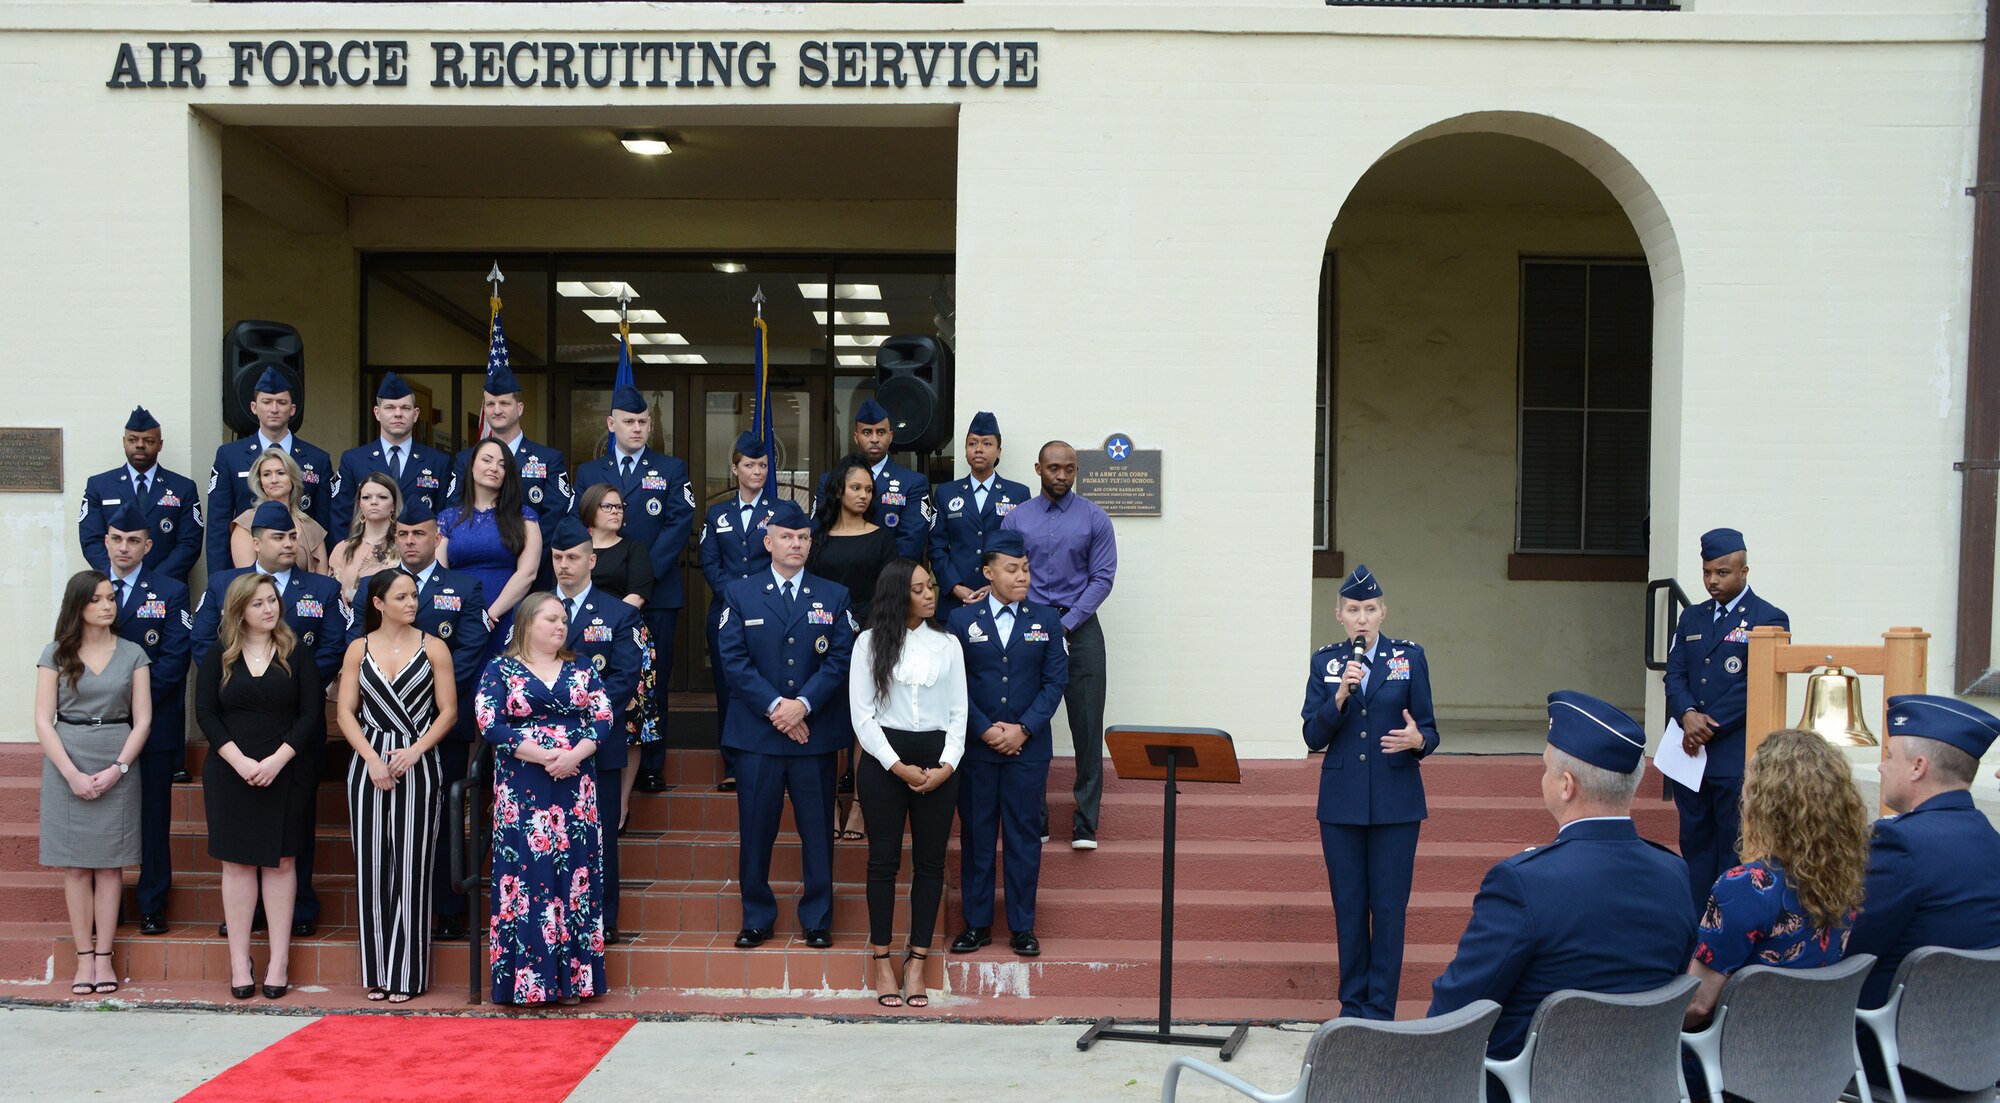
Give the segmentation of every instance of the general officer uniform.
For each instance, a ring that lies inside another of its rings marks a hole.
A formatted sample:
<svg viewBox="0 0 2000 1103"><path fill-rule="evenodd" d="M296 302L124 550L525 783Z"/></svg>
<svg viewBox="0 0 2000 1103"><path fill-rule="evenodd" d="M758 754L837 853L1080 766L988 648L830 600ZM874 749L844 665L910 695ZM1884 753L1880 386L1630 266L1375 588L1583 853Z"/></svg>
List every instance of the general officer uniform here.
<svg viewBox="0 0 2000 1103"><path fill-rule="evenodd" d="M327 529L331 543L346 539L354 516L355 496L367 476L378 471L388 475L398 483L403 503L420 502L434 514L446 504L446 492L451 460L444 452L418 442L414 437L401 442L392 442L384 438L343 452L331 493L331 524ZM409 398L414 393L408 384L394 372L387 373L378 388L377 401Z"/></svg>
<svg viewBox="0 0 2000 1103"><path fill-rule="evenodd" d="M1439 746L1426 655L1417 643L1379 636L1358 655L1348 640L1321 648L1312 655L1302 713L1304 742L1312 751L1323 751L1317 815L1337 927L1342 1016L1393 1021L1401 977L1406 913L1420 828L1428 813L1419 762ZM1384 596L1378 582L1365 565L1357 565L1339 591L1344 600L1366 601ZM1388 753L1380 747L1385 735L1404 727L1406 710L1424 736L1422 748ZM1361 687L1338 706L1335 700L1346 664L1353 659L1366 667Z"/></svg>
<svg viewBox="0 0 2000 1103"><path fill-rule="evenodd" d="M929 562L939 588L940 610L947 614L959 604L952 591L959 584L978 591L986 582L980 572L981 556L991 536L999 532L1003 518L1016 506L1028 501L1033 493L1024 484L1004 479L994 470L983 482L972 476L939 485L933 495L933 517L929 537ZM1000 436L1000 430L993 413L981 411L969 422L968 436Z"/></svg>
<svg viewBox="0 0 2000 1103"><path fill-rule="evenodd" d="M618 825L623 818L623 791L619 772L628 765L627 713L632 705L645 657L644 622L640 612L619 598L586 585L578 594L565 593L559 585L554 591L568 617L567 647L576 653L579 663L589 662L596 670L614 712L609 732L598 744L592 763L597 779L597 798L603 834L603 920L607 941L616 941L620 900L619 885ZM590 533L576 517L565 517L552 532L552 551L566 551L590 544Z"/></svg>
<svg viewBox="0 0 2000 1103"><path fill-rule="evenodd" d="M1696 918L1681 904L1686 864L1669 849L1640 838L1629 815L1577 819L1562 827L1554 842L1502 860L1486 874L1452 964L1434 983L1429 1016L1448 1014L1480 999L1492 999L1504 1009L1488 1041L1489 1057L1506 1060L1520 1053L1533 1013L1547 995L1564 988L1606 993L1633 993L1660 987L1685 973L1696 939ZM1610 704L1576 691L1559 691L1548 696L1549 743L1566 754L1604 770L1628 775L1640 768L1646 736L1638 723Z"/></svg>
<svg viewBox="0 0 2000 1103"><path fill-rule="evenodd" d="M416 628L440 639L451 653L459 702L471 702L482 670L481 658L488 640L489 622L482 583L473 575L444 567L433 557L421 564L403 563L400 569L415 580L417 588ZM458 719L439 748L440 792L466 777L479 738L471 707L461 708ZM441 839L434 858L432 908L441 921L440 931L448 940L463 937L463 922L468 910L465 896L455 891L449 872L449 849ZM420 500L405 502L395 521L402 528L435 523L435 513ZM441 831L458 831L462 825L441 821Z"/></svg>
<svg viewBox="0 0 2000 1103"><path fill-rule="evenodd" d="M725 603L722 593L729 583L769 572L771 556L763 541L764 526L777 500L768 486L760 489L755 499L746 503L739 492L708 508L699 540L699 563L712 595L704 625L715 700L718 732L725 725L730 697L719 649L719 619ZM747 431L738 436L733 449L747 459L767 458L768 450L760 437ZM726 745L721 748L725 779L735 778L733 754Z"/></svg>
<svg viewBox="0 0 2000 1103"><path fill-rule="evenodd" d="M143 934L164 934L167 929L165 917L172 876L171 853L172 788L174 777L184 767L185 695L193 625L186 586L144 560L130 576L120 578L114 569L105 569L119 603L113 631L143 648L148 655L153 709L152 727L138 760L141 790L141 871L136 891ZM126 500L106 520L107 527L128 533L148 530L152 517L138 502Z"/></svg>
<svg viewBox="0 0 2000 1103"><path fill-rule="evenodd" d="M205 526L208 570L212 573L233 569L230 545L230 521L256 502L256 487L249 483L250 472L258 457L269 447L281 447L301 469L300 508L333 536L329 526L331 481L336 470L328 452L288 432L280 439L267 439L260 431L218 447L209 475L207 515L220 518L221 525ZM255 384L255 394L291 394L291 384L276 367L267 368Z"/></svg>
<svg viewBox="0 0 2000 1103"><path fill-rule="evenodd" d="M664 672L672 670L679 614L685 603L680 558L691 536L695 504L687 466L681 459L646 448L630 456L614 446L604 458L585 462L577 470L576 485L586 488L601 482L618 488L625 504L622 535L649 548L655 586L642 611L655 649L655 669ZM639 786L649 792L665 788L657 775L663 770L667 741L661 739L641 750ZM635 387L621 387L614 393L613 410L632 413L647 413L645 398ZM663 706L659 711L663 727L669 714Z"/></svg>
<svg viewBox="0 0 2000 1103"><path fill-rule="evenodd" d="M1699 916L1719 875L1738 864L1737 843L1740 832L1739 800L1744 769L1747 686L1746 664L1750 629L1766 625L1790 628L1787 613L1756 596L1747 586L1729 601L1710 600L1689 607L1680 616L1671 642L1664 679L1668 716L1680 721L1691 709L1712 717L1717 733L1706 746L1707 762L1699 790L1670 782L1679 819L1679 848L1688 865L1693 913ZM1701 536L1700 554L1704 563L1746 549L1741 532L1717 528Z"/></svg>
<svg viewBox="0 0 2000 1103"><path fill-rule="evenodd" d="M324 685L332 688L338 681L344 650L353 627L351 613L341 599L341 586L336 579L295 568L271 572L256 565L210 572L207 586L195 610L191 659L197 666L217 641L221 615L228 587L239 576L253 572L272 574L277 583L284 619L296 635L298 652L312 657ZM297 882L293 932L303 937L314 933L321 908L311 882L315 848L307 845L296 858ZM299 768L316 781L322 777L326 738L322 709L318 734L307 741ZM282 502L268 501L259 506L252 520L252 529L291 528L297 523Z"/></svg>
<svg viewBox="0 0 2000 1103"><path fill-rule="evenodd" d="M537 587L550 585L546 562L550 537L557 521L573 512L575 495L568 477L568 463L560 450L529 440L523 432L518 431L510 441L500 437L513 454L525 499L534 511L543 538L544 558L543 576ZM489 368L483 387L484 394L496 396L521 394L522 389L515 375L506 366L496 365ZM476 445L458 451L444 499L448 503L458 503Z"/></svg>
<svg viewBox="0 0 2000 1103"><path fill-rule="evenodd" d="M950 946L953 953L971 952L989 942L994 910L996 838L1004 840L1005 903L1012 948L1024 957L1041 952L1034 932L1041 853L1042 806L1052 754L1052 723L1068 680L1068 649L1060 615L1053 607L1024 600L1009 606L990 594L981 601L954 609L947 621L948 630L959 639L965 662L968 705L968 736L958 772L961 839L962 910L968 929ZM997 722L1018 723L1030 737L1015 755L1002 754L979 738ZM1027 557L1026 545L1019 532L994 532L984 540L984 557Z"/></svg>
<svg viewBox="0 0 2000 1103"><path fill-rule="evenodd" d="M914 470L899 464L886 454L870 471L875 483L875 504L870 519L894 531L898 555L920 562L924 560L929 541L929 532L934 518L928 479ZM890 421L889 413L872 397L863 401L854 413L855 425L873 425ZM831 490L828 473L820 476L814 510Z"/></svg>
<svg viewBox="0 0 2000 1103"><path fill-rule="evenodd" d="M84 558L96 571L111 573L104 542L109 519L129 503L137 507L154 544L143 562L149 574L172 579L186 587L189 574L200 556L203 528L199 492L193 480L155 464L145 471L137 471L129 463L87 478L78 520L79 537ZM135 407L124 426L127 432L145 432L161 428L157 420L143 407Z"/></svg>
<svg viewBox="0 0 2000 1103"><path fill-rule="evenodd" d="M743 918L736 946L751 948L770 938L778 912L770 883L771 854L789 793L802 855L802 892L797 916L809 947L831 946L834 795L839 756L853 740L847 713L847 673L855 632L845 588L802 570L787 579L774 567L765 574L728 583L720 623L720 649L734 699L721 739L736 761L740 840L739 863ZM794 743L770 721L770 714L783 699L800 699L807 709L808 741ZM810 519L791 501L779 501L767 523L768 528L810 529Z"/></svg>

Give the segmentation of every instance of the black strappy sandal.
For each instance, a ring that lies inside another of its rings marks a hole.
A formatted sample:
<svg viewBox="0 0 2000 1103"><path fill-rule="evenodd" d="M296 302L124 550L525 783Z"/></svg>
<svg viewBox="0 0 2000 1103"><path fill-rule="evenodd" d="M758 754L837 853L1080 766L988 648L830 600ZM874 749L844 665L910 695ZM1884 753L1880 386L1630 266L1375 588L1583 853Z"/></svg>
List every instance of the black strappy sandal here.
<svg viewBox="0 0 2000 1103"><path fill-rule="evenodd" d="M878 993L876 998L880 1006L893 1008L904 1006L905 1002L904 997L900 990L892 993ZM886 951L878 954L871 955L873 960L878 961L893 958L893 951Z"/></svg>
<svg viewBox="0 0 2000 1103"><path fill-rule="evenodd" d="M95 989L95 982L82 981L72 983L72 995L86 995L93 994ZM80 957L94 957L94 951L85 950L75 952Z"/></svg>
<svg viewBox="0 0 2000 1103"><path fill-rule="evenodd" d="M120 985L116 980L107 981L94 983L92 987L93 994L111 994L119 991ZM96 952L94 956L112 957L112 952Z"/></svg>
<svg viewBox="0 0 2000 1103"><path fill-rule="evenodd" d="M926 984L920 968L917 989L912 993L906 991L904 1002L906 1006L913 1008L927 1008L929 1003ZM905 982L907 990L907 965L912 962L927 962L929 952L908 948L905 955Z"/></svg>

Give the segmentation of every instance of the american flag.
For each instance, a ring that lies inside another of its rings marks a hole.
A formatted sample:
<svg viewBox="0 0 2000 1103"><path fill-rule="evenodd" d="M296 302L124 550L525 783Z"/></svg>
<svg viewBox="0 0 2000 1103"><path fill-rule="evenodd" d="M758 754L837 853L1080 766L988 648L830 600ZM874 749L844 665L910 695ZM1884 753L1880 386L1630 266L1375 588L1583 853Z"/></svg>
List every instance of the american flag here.
<svg viewBox="0 0 2000 1103"><path fill-rule="evenodd" d="M506 340L502 320L500 297L496 294L490 297L491 314L489 348L486 379L490 382L498 371L510 369ZM486 420L482 405L477 440L491 436L491 430ZM492 388L485 388L490 393Z"/></svg>

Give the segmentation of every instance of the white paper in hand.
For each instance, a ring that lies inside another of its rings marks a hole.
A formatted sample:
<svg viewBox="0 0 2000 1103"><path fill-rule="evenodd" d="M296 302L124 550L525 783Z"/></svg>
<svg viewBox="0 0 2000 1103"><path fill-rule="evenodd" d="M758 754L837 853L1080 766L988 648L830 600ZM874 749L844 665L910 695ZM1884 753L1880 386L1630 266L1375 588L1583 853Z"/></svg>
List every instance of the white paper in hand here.
<svg viewBox="0 0 2000 1103"><path fill-rule="evenodd" d="M1694 790L1700 790L1707 762L1706 747L1701 747L1691 756L1683 748L1683 732L1677 721L1669 720L1654 759L1654 766L1667 777L1685 787Z"/></svg>

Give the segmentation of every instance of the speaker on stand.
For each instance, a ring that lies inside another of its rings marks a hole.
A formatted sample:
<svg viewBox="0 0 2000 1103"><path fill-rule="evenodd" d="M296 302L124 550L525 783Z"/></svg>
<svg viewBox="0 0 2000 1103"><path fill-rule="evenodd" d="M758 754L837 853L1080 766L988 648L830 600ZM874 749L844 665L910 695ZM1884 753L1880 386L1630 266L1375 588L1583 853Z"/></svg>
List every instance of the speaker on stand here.
<svg viewBox="0 0 2000 1103"><path fill-rule="evenodd" d="M294 327L281 322L247 320L236 323L225 335L222 347L222 410L226 426L238 436L245 436L257 430L257 421L251 409L256 382L267 368L276 367L292 383L291 394L296 408L288 425L294 433L302 426L305 413L304 370L302 339Z"/></svg>
<svg viewBox="0 0 2000 1103"><path fill-rule="evenodd" d="M929 456L951 440L951 350L936 336L912 336L889 337L877 349L875 398L890 413L894 448Z"/></svg>

